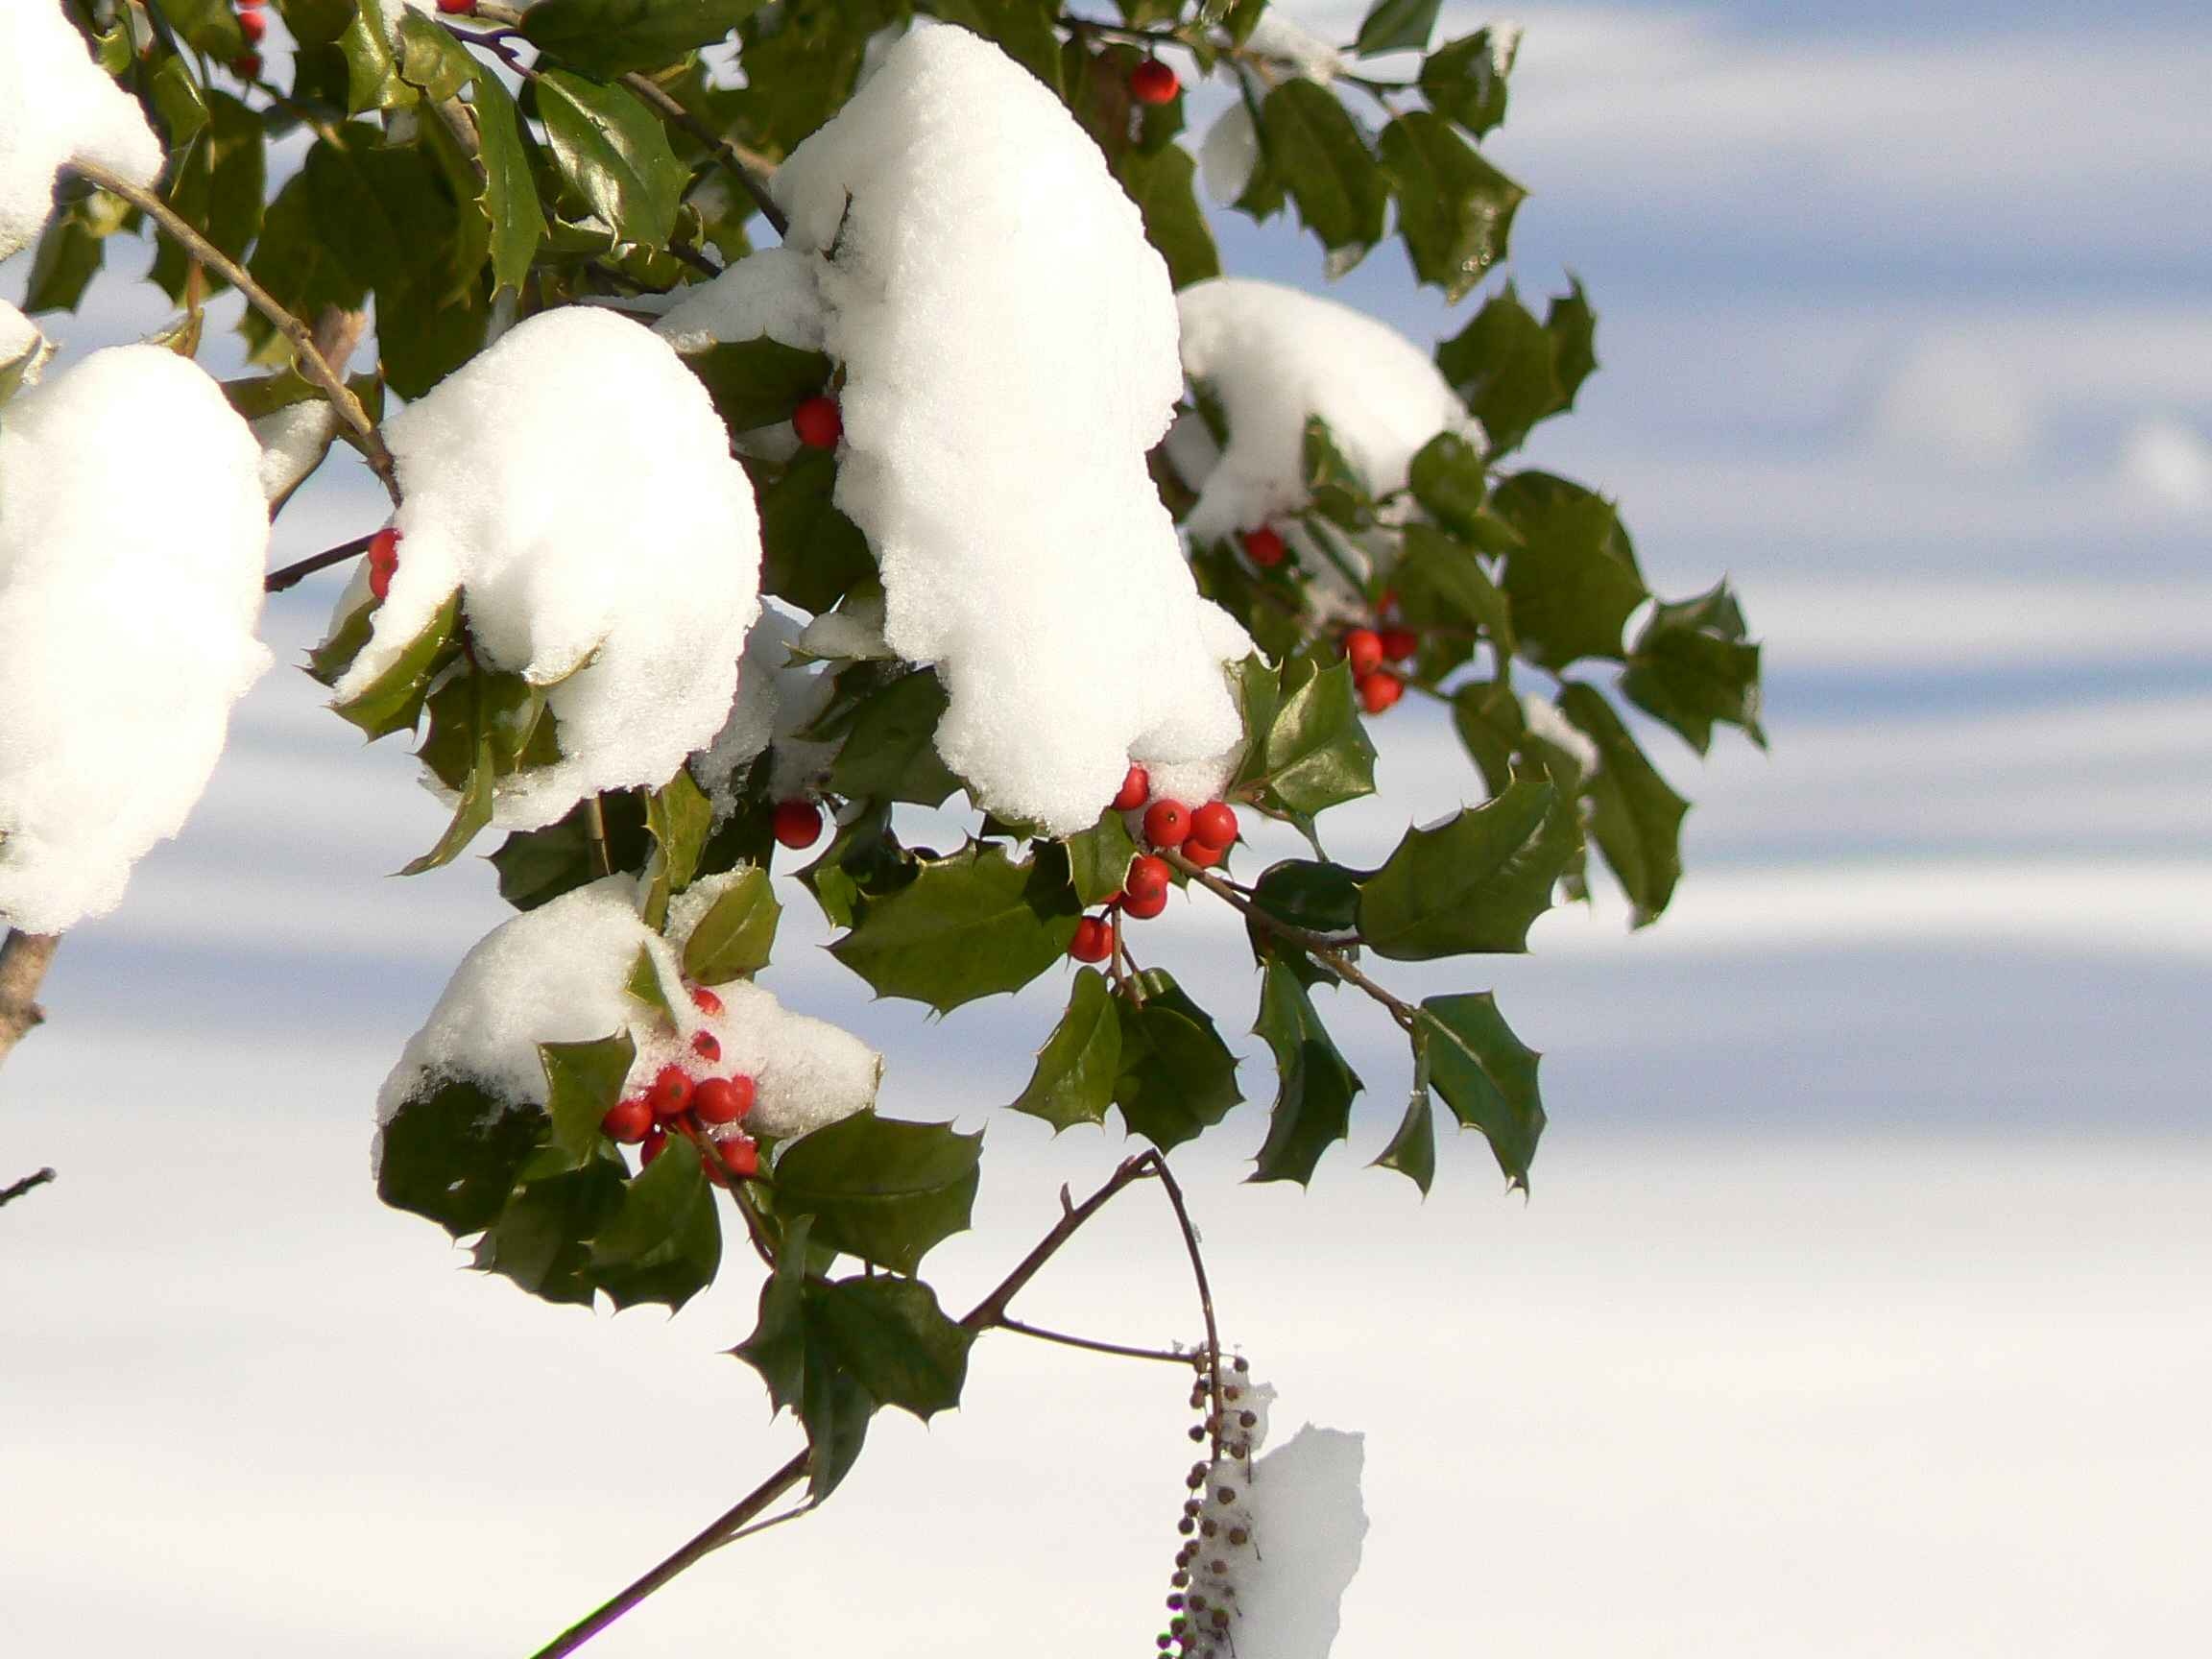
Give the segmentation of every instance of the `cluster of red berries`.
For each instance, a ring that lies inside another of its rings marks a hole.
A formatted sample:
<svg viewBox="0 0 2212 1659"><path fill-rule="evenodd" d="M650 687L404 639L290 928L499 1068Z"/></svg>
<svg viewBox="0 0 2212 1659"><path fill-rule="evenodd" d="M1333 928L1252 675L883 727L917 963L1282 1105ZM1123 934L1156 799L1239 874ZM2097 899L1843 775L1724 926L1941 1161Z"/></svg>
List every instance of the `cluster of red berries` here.
<svg viewBox="0 0 2212 1659"><path fill-rule="evenodd" d="M801 444L808 447L826 450L835 449L843 432L840 406L836 398L826 395L819 395L802 401L793 412L791 423Z"/></svg>
<svg viewBox="0 0 2212 1659"><path fill-rule="evenodd" d="M1383 666L1384 662L1402 663L1416 655L1420 641L1417 634L1399 625L1377 629L1362 627L1351 629L1343 636L1342 648L1363 708L1369 714L1381 714L1403 697L1404 685L1399 674Z"/></svg>
<svg viewBox="0 0 2212 1659"><path fill-rule="evenodd" d="M1131 766L1112 805L1124 813L1142 809L1142 833L1153 852L1133 856L1120 890L1103 902L1100 915L1081 918L1069 953L1078 961L1097 963L1113 955L1118 916L1146 921L1163 913L1174 870L1157 852L1173 847L1191 864L1207 869L1221 862L1239 836L1240 827L1235 809L1223 801L1209 802L1192 810L1174 799L1152 799L1149 777L1143 767Z"/></svg>
<svg viewBox="0 0 2212 1659"><path fill-rule="evenodd" d="M370 591L380 602L387 597L391 581L398 565L397 545L403 535L397 527L386 526L372 538L367 550L367 563Z"/></svg>
<svg viewBox="0 0 2212 1659"><path fill-rule="evenodd" d="M757 1094L756 1079L747 1074L694 1076L681 1065L663 1065L644 1092L622 1099L603 1116L602 1131L617 1143L641 1144L641 1166L651 1164L664 1149L670 1132L685 1134L732 1174L746 1179L757 1174L760 1164L757 1143L734 1126L753 1109ZM709 1066L720 1060L720 1042L709 1031L696 1032L691 1043L693 1053ZM702 1014L720 1015L724 1003L710 989L694 986L689 996ZM711 1162L708 1166L711 1179L722 1180Z"/></svg>
<svg viewBox="0 0 2212 1659"><path fill-rule="evenodd" d="M1271 568L1282 564L1286 556L1286 544L1281 534L1271 527L1263 525L1258 528L1243 532L1240 538L1245 553L1255 566L1262 568Z"/></svg>
<svg viewBox="0 0 2212 1659"><path fill-rule="evenodd" d="M238 26L249 47L233 60L229 66L234 76L244 82L257 81L262 73L263 60L255 49L266 36L267 20L263 13L267 0L236 0Z"/></svg>
<svg viewBox="0 0 2212 1659"><path fill-rule="evenodd" d="M1181 90L1178 77L1168 65L1156 59L1148 58L1134 67L1129 76L1128 84L1131 97L1140 104L1158 106L1171 102Z"/></svg>

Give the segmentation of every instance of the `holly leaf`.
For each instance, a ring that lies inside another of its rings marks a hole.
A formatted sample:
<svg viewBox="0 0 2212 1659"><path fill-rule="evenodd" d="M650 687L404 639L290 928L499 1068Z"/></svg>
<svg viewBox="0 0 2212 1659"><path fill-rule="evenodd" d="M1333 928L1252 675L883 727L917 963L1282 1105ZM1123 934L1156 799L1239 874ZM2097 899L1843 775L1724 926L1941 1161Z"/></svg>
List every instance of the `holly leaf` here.
<svg viewBox="0 0 2212 1659"><path fill-rule="evenodd" d="M334 705L334 711L373 738L415 728L432 682L460 654L459 622L460 593L456 589L432 618L372 683L349 701ZM363 607L352 614L325 648L312 656L310 672L326 685L335 685L368 639L373 623L373 607Z"/></svg>
<svg viewBox="0 0 2212 1659"><path fill-rule="evenodd" d="M590 1271L590 1238L621 1208L626 1171L618 1157L602 1150L582 1166L531 1181L518 1190L475 1245L471 1263L477 1270L503 1275L530 1293L556 1305L590 1305L598 1288Z"/></svg>
<svg viewBox="0 0 2212 1659"><path fill-rule="evenodd" d="M685 767L680 766L671 781L649 797L645 824L664 861L663 874L671 891L681 892L689 885L698 873L701 856L712 828L713 806Z"/></svg>
<svg viewBox="0 0 2212 1659"><path fill-rule="evenodd" d="M1340 661L1324 664L1310 656L1286 661L1274 685L1265 685L1265 671L1246 671L1242 679L1249 742L1236 787L1252 787L1262 807L1309 820L1325 807L1373 793L1375 751L1360 720L1350 668ZM1256 716L1265 723L1257 727L1248 723Z"/></svg>
<svg viewBox="0 0 2212 1659"><path fill-rule="evenodd" d="M720 1261L721 1234L714 1199L698 1146L686 1136L671 1135L658 1156L625 1188L621 1207L591 1240L589 1272L619 1309L653 1302L677 1310L711 1280Z"/></svg>
<svg viewBox="0 0 2212 1659"><path fill-rule="evenodd" d="M1383 866L1361 882L1358 922L1362 942L1377 953L1396 960L1425 960L1462 953L1526 951L1527 928L1552 903L1552 889L1581 842L1572 806L1550 782L1523 778L1483 806L1460 811L1435 828L1410 830Z"/></svg>
<svg viewBox="0 0 2212 1659"><path fill-rule="evenodd" d="M608 1037L589 1042L538 1044L537 1048L547 1085L546 1113L552 1125L547 1146L561 1158L564 1168L583 1166L603 1144L601 1120L617 1100L636 1056L636 1046L627 1031L618 1031Z"/></svg>
<svg viewBox="0 0 2212 1659"><path fill-rule="evenodd" d="M1011 1108L1045 1119L1060 1131L1079 1122L1102 1122L1114 1094L1121 1064L1121 1022L1104 976L1094 968L1078 969L1066 1012L1038 1054L1031 1079Z"/></svg>
<svg viewBox="0 0 2212 1659"><path fill-rule="evenodd" d="M921 1123L883 1118L869 1109L804 1136L787 1146L775 1167L776 1203L780 1215L812 1214L814 1241L902 1274L912 1274L929 1248L969 1225L979 1176L981 1134L960 1135L948 1123Z"/></svg>
<svg viewBox="0 0 2212 1659"><path fill-rule="evenodd" d="M675 156L660 119L631 92L563 70L549 68L536 79L537 106L560 176L620 241L656 248L664 246L671 236L688 172Z"/></svg>
<svg viewBox="0 0 2212 1659"><path fill-rule="evenodd" d="M1342 275L1382 238L1390 186L1358 126L1334 95L1308 79L1293 76L1269 90L1260 108L1259 126L1270 171L1286 185L1305 227L1318 236L1331 253L1331 275Z"/></svg>
<svg viewBox="0 0 2212 1659"><path fill-rule="evenodd" d="M849 798L872 798L937 806L963 785L939 757L933 739L950 699L934 668L903 674L867 695L854 709L831 770L830 789Z"/></svg>
<svg viewBox="0 0 2212 1659"><path fill-rule="evenodd" d="M475 198L491 228L490 255L495 290L519 292L548 229L531 170L528 148L516 102L490 68L476 68L471 113L478 134L483 185Z"/></svg>
<svg viewBox="0 0 2212 1659"><path fill-rule="evenodd" d="M1221 275L1218 252L1194 188L1195 161L1189 152L1172 142L1153 152L1136 148L1125 152L1115 162L1115 175L1142 215L1146 236L1167 263L1171 285L1179 289Z"/></svg>
<svg viewBox="0 0 2212 1659"><path fill-rule="evenodd" d="M760 1287L755 1331L729 1353L756 1368L767 1388L773 1410L798 1409L804 1394L806 1359L805 1284L812 1216L801 1213L787 1219L774 1270Z"/></svg>
<svg viewBox="0 0 2212 1659"><path fill-rule="evenodd" d="M1441 9L1441 0L1377 0L1362 21L1353 49L1363 58L1404 50L1425 51Z"/></svg>
<svg viewBox="0 0 2212 1659"><path fill-rule="evenodd" d="M856 584L876 574L875 560L861 532L831 501L837 466L830 452L806 449L793 459L782 474L761 489L762 589L814 613L832 609Z"/></svg>
<svg viewBox="0 0 2212 1659"><path fill-rule="evenodd" d="M1467 547L1427 525L1415 523L1405 528L1401 556L1392 575L1406 624L1417 630L1435 628L1478 632L1503 652L1510 653L1515 642L1508 600Z"/></svg>
<svg viewBox="0 0 2212 1659"><path fill-rule="evenodd" d="M550 56L586 72L612 78L627 72L653 70L674 63L695 48L719 42L761 7L766 0L540 0L522 14L521 34Z"/></svg>
<svg viewBox="0 0 2212 1659"><path fill-rule="evenodd" d="M1251 902L1256 910L1275 921L1311 932L1326 934L1351 934L1357 926L1359 895L1358 875L1343 866L1316 860L1285 860L1268 867L1254 887Z"/></svg>
<svg viewBox="0 0 2212 1659"><path fill-rule="evenodd" d="M1484 426L1494 457L1517 447L1535 424L1572 407L1576 391L1596 366L1594 351L1595 318L1577 280L1569 295L1553 299L1546 321L1539 323L1510 284L1489 300L1459 334L1436 348L1437 366Z"/></svg>
<svg viewBox="0 0 2212 1659"><path fill-rule="evenodd" d="M781 913L767 870L754 865L743 870L721 892L698 922L683 948L683 969L686 977L698 983L713 985L755 973L768 964Z"/></svg>
<svg viewBox="0 0 2212 1659"><path fill-rule="evenodd" d="M1267 1135L1257 1159L1253 1181L1293 1180L1303 1185L1310 1182L1320 1158L1330 1145L1348 1137L1351 1103L1363 1085L1339 1052L1295 974L1278 960L1264 965L1259 1016L1254 1030L1275 1054L1280 1083Z"/></svg>
<svg viewBox="0 0 2212 1659"><path fill-rule="evenodd" d="M1416 1083L1405 1114L1385 1149L1369 1166L1394 1169L1415 1183L1425 1198L1432 1185L1435 1164L1433 1118L1429 1084L1425 1069Z"/></svg>
<svg viewBox="0 0 2212 1659"><path fill-rule="evenodd" d="M1238 1062L1217 1033L1211 1016L1192 1001L1164 969L1140 973L1116 995L1120 1029L1120 1068L1112 1095L1131 1132L1144 1136L1165 1152L1218 1123L1242 1097L1234 1078Z"/></svg>
<svg viewBox="0 0 2212 1659"><path fill-rule="evenodd" d="M1017 864L1000 844L973 844L950 855L916 860L909 883L857 910L852 930L830 946L831 952L883 996L907 997L944 1013L977 998L1020 989L1061 959L1072 940L1080 910L1062 859L1042 853L1032 864Z"/></svg>
<svg viewBox="0 0 2212 1659"><path fill-rule="evenodd" d="M1547 473L1527 470L1503 481L1493 494L1493 506L1520 534L1524 544L1506 556L1503 580L1522 653L1548 668L1557 669L1585 657L1623 659L1623 630L1629 614L1648 596L1630 543L1613 504L1586 488Z"/></svg>
<svg viewBox="0 0 2212 1659"><path fill-rule="evenodd" d="M586 803L581 803L557 822L538 830L512 832L490 857L497 872L500 897L518 910L528 911L598 878ZM636 870L646 862L649 851L643 813L633 793L624 790L603 798L602 814L610 861L615 870Z"/></svg>
<svg viewBox="0 0 2212 1659"><path fill-rule="evenodd" d="M493 819L496 772L490 737L478 737L474 757L449 825L431 850L403 866L398 874L405 876L419 875L451 862Z"/></svg>
<svg viewBox="0 0 2212 1659"><path fill-rule="evenodd" d="M378 1194L385 1204L437 1221L457 1238L493 1223L513 1192L523 1166L547 1135L547 1115L534 1103L503 1101L466 1078L435 1082L427 1094L405 1099L382 1127L377 1170Z"/></svg>
<svg viewBox="0 0 2212 1659"><path fill-rule="evenodd" d="M1073 887L1081 905L1088 906L1104 902L1121 890L1129 866L1138 850L1122 814L1108 808L1093 828L1064 839Z"/></svg>
<svg viewBox="0 0 2212 1659"><path fill-rule="evenodd" d="M807 1286L807 1317L834 1363L879 1404L900 1407L923 1420L959 1404L974 1334L945 1315L931 1287L912 1279L865 1276Z"/></svg>
<svg viewBox="0 0 2212 1659"><path fill-rule="evenodd" d="M1512 67L1518 37L1484 30L1448 43L1424 59L1418 85L1431 108L1480 137L1503 121L1508 100L1507 79Z"/></svg>
<svg viewBox="0 0 2212 1659"><path fill-rule="evenodd" d="M1507 252L1512 219L1527 191L1479 156L1441 115L1415 109L1389 121L1380 138L1381 161L1398 202L1398 228L1420 281L1443 288L1449 302L1457 303Z"/></svg>
<svg viewBox="0 0 2212 1659"><path fill-rule="evenodd" d="M1462 1124L1479 1130L1488 1140L1501 1167L1514 1186L1527 1190L1528 1168L1546 1122L1536 1079L1541 1055L1521 1044L1498 1011L1491 993L1431 997L1416 1011L1412 1038L1436 1092Z"/></svg>
<svg viewBox="0 0 2212 1659"><path fill-rule="evenodd" d="M1666 782L1600 693L1591 685L1576 684L1564 686L1558 700L1561 712L1597 744L1600 765L1585 785L1593 806L1589 830L1632 904L1632 926L1640 928L1656 920L1666 907L1681 873L1680 826L1690 805Z"/></svg>
<svg viewBox="0 0 2212 1659"><path fill-rule="evenodd" d="M1762 724L1761 646L1749 638L1747 626L1734 592L1724 580L1707 592L1685 601L1657 603L1630 652L1620 688L1640 708L1679 733L1700 755L1708 753L1714 723L1738 725L1762 750L1767 746Z"/></svg>
<svg viewBox="0 0 2212 1659"><path fill-rule="evenodd" d="M683 360L706 387L726 425L735 434L789 421L797 405L821 393L830 380L831 361L820 352L795 348L763 335L751 341L719 343L685 354Z"/></svg>

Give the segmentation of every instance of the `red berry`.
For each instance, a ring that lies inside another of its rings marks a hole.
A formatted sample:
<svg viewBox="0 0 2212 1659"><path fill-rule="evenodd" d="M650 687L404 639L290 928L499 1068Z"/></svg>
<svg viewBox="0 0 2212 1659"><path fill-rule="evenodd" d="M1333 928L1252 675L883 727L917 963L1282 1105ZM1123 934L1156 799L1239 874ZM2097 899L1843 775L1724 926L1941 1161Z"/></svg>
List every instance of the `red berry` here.
<svg viewBox="0 0 2212 1659"><path fill-rule="evenodd" d="M1379 640L1384 656L1394 661L1403 661L1414 656L1419 647L1419 636L1411 630L1401 628L1391 628L1381 631Z"/></svg>
<svg viewBox="0 0 2212 1659"><path fill-rule="evenodd" d="M1151 896L1165 894L1171 882L1172 869L1165 860L1152 854L1142 854L1133 858L1125 877L1123 892L1125 905Z"/></svg>
<svg viewBox="0 0 2212 1659"><path fill-rule="evenodd" d="M820 838L822 827L820 807L814 803L805 800L790 800L777 804L773 815L773 832L776 839L786 848L802 850L811 846Z"/></svg>
<svg viewBox="0 0 2212 1659"><path fill-rule="evenodd" d="M1146 771L1142 766L1131 765L1127 772L1119 791L1114 798L1111 805L1115 810L1129 811L1143 806L1149 797L1149 779Z"/></svg>
<svg viewBox="0 0 2212 1659"><path fill-rule="evenodd" d="M1202 869L1218 865L1226 855L1228 848L1211 846L1194 835L1185 842L1181 850L1183 856L1190 863Z"/></svg>
<svg viewBox="0 0 2212 1659"><path fill-rule="evenodd" d="M1189 836L1190 830L1190 813L1182 804L1170 799L1156 800L1146 810L1142 822L1144 839L1155 848L1178 846Z"/></svg>
<svg viewBox="0 0 2212 1659"><path fill-rule="evenodd" d="M262 73L263 60L257 52L246 51L232 60L229 66L232 73L237 79L247 82L257 81Z"/></svg>
<svg viewBox="0 0 2212 1659"><path fill-rule="evenodd" d="M1355 628L1343 637L1344 657L1356 681L1373 673L1382 664L1384 652L1381 636L1374 629Z"/></svg>
<svg viewBox="0 0 2212 1659"><path fill-rule="evenodd" d="M1112 951L1112 933L1107 924L1098 918L1086 915L1079 921L1070 950L1070 956L1079 961L1090 963L1105 961Z"/></svg>
<svg viewBox="0 0 2212 1659"><path fill-rule="evenodd" d="M1124 900L1122 913L1131 919L1147 920L1155 918L1163 912L1166 904L1168 892L1166 887L1142 893L1131 892Z"/></svg>
<svg viewBox="0 0 2212 1659"><path fill-rule="evenodd" d="M1129 87L1132 97L1139 103L1149 105L1164 105L1173 100L1180 89L1178 77L1168 65L1156 59L1148 59L1135 66L1129 77Z"/></svg>
<svg viewBox="0 0 2212 1659"><path fill-rule="evenodd" d="M652 1126L653 1113L649 1102L643 1096L633 1096L620 1101L606 1113L602 1120L602 1129L612 1140L633 1144L643 1140Z"/></svg>
<svg viewBox="0 0 2212 1659"><path fill-rule="evenodd" d="M387 526L373 537L367 550L367 562L370 588L373 596L380 601L387 597L391 580L398 565L397 545L402 534L394 527Z"/></svg>
<svg viewBox="0 0 2212 1659"><path fill-rule="evenodd" d="M1240 829L1236 810L1225 803L1216 801L1200 805L1192 814L1190 838L1210 848L1224 850L1233 845L1238 837Z"/></svg>
<svg viewBox="0 0 2212 1659"><path fill-rule="evenodd" d="M721 1162L734 1175L741 1178L751 1178L757 1173L759 1163L757 1144L748 1137L736 1136L717 1142L717 1149Z"/></svg>
<svg viewBox="0 0 2212 1659"><path fill-rule="evenodd" d="M1286 555L1286 544L1282 536L1270 527L1263 526L1243 534L1242 542L1247 555L1255 565L1265 568L1281 565Z"/></svg>
<svg viewBox="0 0 2212 1659"><path fill-rule="evenodd" d="M236 19L239 27L249 44L258 44L264 37L267 26L266 19L256 10L241 10Z"/></svg>
<svg viewBox="0 0 2212 1659"><path fill-rule="evenodd" d="M694 1035L691 1044L693 1052L709 1063L719 1061L721 1049L718 1040L712 1033L702 1030Z"/></svg>
<svg viewBox="0 0 2212 1659"><path fill-rule="evenodd" d="M1377 671L1358 680L1357 687L1363 708L1369 714L1380 714L1397 703L1403 695L1403 685L1396 675L1385 671Z"/></svg>
<svg viewBox="0 0 2212 1659"><path fill-rule="evenodd" d="M439 10L445 14L459 14L469 12L474 9L475 0L438 0Z"/></svg>
<svg viewBox="0 0 2212 1659"><path fill-rule="evenodd" d="M648 1166L660 1156L667 1142L667 1132L656 1124L644 1137L641 1153L641 1165Z"/></svg>
<svg viewBox="0 0 2212 1659"><path fill-rule="evenodd" d="M699 1011L710 1017L718 1017L724 1013L724 1003L716 993L703 986L692 986L689 991L690 999Z"/></svg>
<svg viewBox="0 0 2212 1659"><path fill-rule="evenodd" d="M715 1125L738 1121L750 1111L755 1101L757 1091L755 1080L750 1076L738 1075L731 1078L711 1077L699 1081L692 1094L692 1108L701 1122Z"/></svg>
<svg viewBox="0 0 2212 1659"><path fill-rule="evenodd" d="M681 1115L690 1105L693 1089L692 1079L677 1065L662 1066L644 1096L657 1118L671 1118Z"/></svg>
<svg viewBox="0 0 2212 1659"><path fill-rule="evenodd" d="M812 448L832 449L837 446L842 433L841 410L836 399L827 396L817 396L802 402L793 412L792 424L802 444Z"/></svg>

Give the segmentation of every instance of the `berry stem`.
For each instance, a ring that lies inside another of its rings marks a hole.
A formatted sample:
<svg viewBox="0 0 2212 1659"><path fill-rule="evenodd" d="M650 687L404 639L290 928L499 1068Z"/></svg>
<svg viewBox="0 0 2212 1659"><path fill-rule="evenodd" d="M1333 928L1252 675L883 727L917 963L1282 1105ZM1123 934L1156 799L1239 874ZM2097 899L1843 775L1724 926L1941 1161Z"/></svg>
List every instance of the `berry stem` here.
<svg viewBox="0 0 2212 1659"><path fill-rule="evenodd" d="M1115 1356L1166 1362L1189 1368L1193 1361L1190 1354L1121 1344L1053 1331L1001 1315L995 1328L1038 1339L1079 1349Z"/></svg>

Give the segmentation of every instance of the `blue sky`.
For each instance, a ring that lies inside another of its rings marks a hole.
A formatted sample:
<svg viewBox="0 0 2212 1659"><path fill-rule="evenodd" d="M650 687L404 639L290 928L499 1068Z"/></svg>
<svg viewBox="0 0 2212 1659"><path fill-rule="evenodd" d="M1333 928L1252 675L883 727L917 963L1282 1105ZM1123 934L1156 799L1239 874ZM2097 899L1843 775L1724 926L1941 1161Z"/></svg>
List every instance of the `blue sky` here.
<svg viewBox="0 0 2212 1659"><path fill-rule="evenodd" d="M1263 1126L1247 1106L1195 1165L1229 1307L1299 1416L1367 1430L1375 1528L1338 1655L1482 1644L1498 1654L2174 1651L2210 1617L2176 1469L2202 1465L2212 1367L2201 1007L2212 981L2212 301L2211 23L2198 7L1873 6L1535 7L1497 158L1530 184L1515 275L1538 294L1577 271L1599 307L1602 372L1529 457L1616 492L1654 583L1678 593L1730 574L1768 646L1771 756L1724 740L1710 763L1652 739L1695 810L1675 911L1631 939L1617 902L1548 918L1494 983L1544 1064L1552 1122L1528 1204L1502 1200L1479 1145L1456 1143L1431 1202L1335 1153L1312 1197L1234 1185ZM432 1228L377 1211L365 1173L373 1089L462 950L503 913L476 862L406 884L384 878L438 832L403 754L358 746L283 669L250 699L214 788L183 838L145 861L124 910L67 942L49 987L54 1021L9 1063L0 1175L50 1162L64 1180L0 1216L0 1301L11 1330L0 1413L28 1501L0 1515L0 1574L38 1653L119 1652L159 1628L170 1651L518 1652L682 1536L786 1443L715 1350L743 1333L752 1291L737 1286L673 1322L555 1312L462 1272ZM836 1508L710 1568L608 1653L726 1638L733 1601L761 1640L800 1640L847 1570L880 1575L883 1606L852 1611L851 1651L952 1652L1018 1629L1081 1654L1145 1641L1180 1423L1135 1380L993 1346L959 1420L884 1429L882 1460ZM884 1048L891 1111L990 1123L1000 1168L975 1236L947 1253L947 1284L981 1286L1042 1227L1037 1193L1097 1175L1117 1145L1003 1119L1060 994L1051 982L930 1023L808 950L777 964L779 993ZM1042 1295L1039 1316L1139 1337L1183 1334L1155 1299L1173 1243L1135 1210ZM1441 724L1409 708L1385 723L1384 804L1343 812L1342 850L1376 851L1476 787ZM1237 1031L1252 994L1231 932L1178 907L1146 936ZM286 513L275 560L372 528L375 492L333 475ZM1425 339L1456 325L1384 250L1334 290ZM1346 1043L1377 1103L1354 1133L1372 1157L1406 1083L1389 1033L1346 1009ZM1292 233L1223 227L1233 270L1318 285L1318 255ZM83 347L161 322L112 287L61 334ZM270 638L291 656L313 637L332 590L314 586L271 605ZM650 1424L697 1411L729 1465L671 1447ZM636 1406L621 1455L547 1459L544 1447L608 1433ZM964 1601L979 1535L1005 1552L991 1605ZM1057 1434L1053 1493L1036 1499L1035 1450ZM125 1544L143 1590L101 1596ZM1464 988L1464 976L1406 972L1409 990ZM1343 32L1357 6L1292 11ZM411 1586L408 1611L371 1590L383 1575ZM1481 1566L1465 1606L1433 1591ZM795 894L792 942L823 937Z"/></svg>

